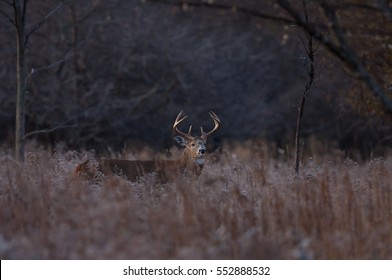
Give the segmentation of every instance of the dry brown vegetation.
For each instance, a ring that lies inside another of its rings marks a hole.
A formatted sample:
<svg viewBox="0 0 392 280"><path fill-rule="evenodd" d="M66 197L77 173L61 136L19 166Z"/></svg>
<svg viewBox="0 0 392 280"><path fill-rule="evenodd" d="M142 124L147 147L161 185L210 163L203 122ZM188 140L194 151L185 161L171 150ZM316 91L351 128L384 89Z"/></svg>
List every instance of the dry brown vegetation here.
<svg viewBox="0 0 392 280"><path fill-rule="evenodd" d="M314 154L305 160L300 178L293 177L292 160L271 158L272 149L264 144L249 143L246 148L236 145L224 147L223 153L211 155L199 180L195 182L185 181L180 178L174 183L163 185L154 182L154 175L133 184L118 177L92 183L72 176L71 171L85 154L69 151L52 153L40 148L31 148L25 164L21 166L4 153L0 159L0 259L276 259L392 259L392 157L375 158L363 163L357 163L338 154L334 156Z"/></svg>

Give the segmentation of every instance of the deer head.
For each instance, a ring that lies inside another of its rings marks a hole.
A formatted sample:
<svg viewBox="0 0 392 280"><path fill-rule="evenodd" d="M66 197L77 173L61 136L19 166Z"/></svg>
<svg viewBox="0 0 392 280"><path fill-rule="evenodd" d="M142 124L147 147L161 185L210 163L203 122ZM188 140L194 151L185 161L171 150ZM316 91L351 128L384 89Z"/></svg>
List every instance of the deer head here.
<svg viewBox="0 0 392 280"><path fill-rule="evenodd" d="M206 144L207 138L215 132L220 126L220 120L214 112L210 111L209 113L214 122L214 128L210 131L206 133L201 126L201 136L191 136L192 126L189 127L188 133L183 132L178 129L178 125L188 116L182 116L183 112L182 111L178 114L173 126L173 134L176 135L174 138L177 143L185 148L182 154L181 158L188 168L190 164L195 164L202 168L204 163L204 159L206 152Z"/></svg>

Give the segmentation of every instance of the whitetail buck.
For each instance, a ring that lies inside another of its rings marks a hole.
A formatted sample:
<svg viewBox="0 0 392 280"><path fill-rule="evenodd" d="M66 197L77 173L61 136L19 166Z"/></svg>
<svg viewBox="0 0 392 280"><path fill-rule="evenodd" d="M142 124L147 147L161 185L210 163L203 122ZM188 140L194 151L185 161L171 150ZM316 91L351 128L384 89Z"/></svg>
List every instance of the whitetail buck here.
<svg viewBox="0 0 392 280"><path fill-rule="evenodd" d="M97 174L111 175L116 174L126 176L128 180L133 181L140 177L150 173L156 173L159 180L165 182L169 181L181 174L185 174L195 179L201 174L204 164L206 152L206 144L207 138L217 130L220 126L220 120L214 112L210 111L209 113L214 123L214 128L210 131L206 133L201 126L201 134L198 138L191 135L192 126L190 126L188 133L183 132L178 129L178 125L188 116L182 116L182 110L177 116L172 129L176 142L185 148L184 149L178 159L170 160L166 159L146 160L133 160L111 159L88 160L78 165L75 170L76 176L85 175L89 177L93 177Z"/></svg>

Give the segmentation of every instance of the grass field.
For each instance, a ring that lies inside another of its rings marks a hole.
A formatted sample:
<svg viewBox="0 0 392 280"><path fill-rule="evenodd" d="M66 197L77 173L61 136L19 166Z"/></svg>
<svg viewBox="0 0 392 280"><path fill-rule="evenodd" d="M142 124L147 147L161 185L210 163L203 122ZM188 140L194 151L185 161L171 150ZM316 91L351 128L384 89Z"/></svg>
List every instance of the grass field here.
<svg viewBox="0 0 392 280"><path fill-rule="evenodd" d="M224 146L222 154L211 154L200 177L195 183L179 177L176 182L164 185L157 183L153 175L132 183L117 177L95 182L83 180L72 175L72 169L82 161L83 153L68 151L53 153L40 148L30 148L24 165L19 165L6 154L0 156L0 259L388 259L392 258L392 155L359 163L338 154L324 153L304 157L300 178L293 175L292 160L273 157L265 144L249 144L248 148L238 145Z"/></svg>

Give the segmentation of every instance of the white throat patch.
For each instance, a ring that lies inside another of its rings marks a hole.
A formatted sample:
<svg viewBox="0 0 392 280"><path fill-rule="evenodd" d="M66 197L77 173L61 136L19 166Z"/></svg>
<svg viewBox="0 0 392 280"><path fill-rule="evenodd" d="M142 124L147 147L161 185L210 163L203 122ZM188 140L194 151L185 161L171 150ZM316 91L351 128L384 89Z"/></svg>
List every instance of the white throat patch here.
<svg viewBox="0 0 392 280"><path fill-rule="evenodd" d="M196 164L201 165L203 165L205 160L204 158L196 158L195 160Z"/></svg>

